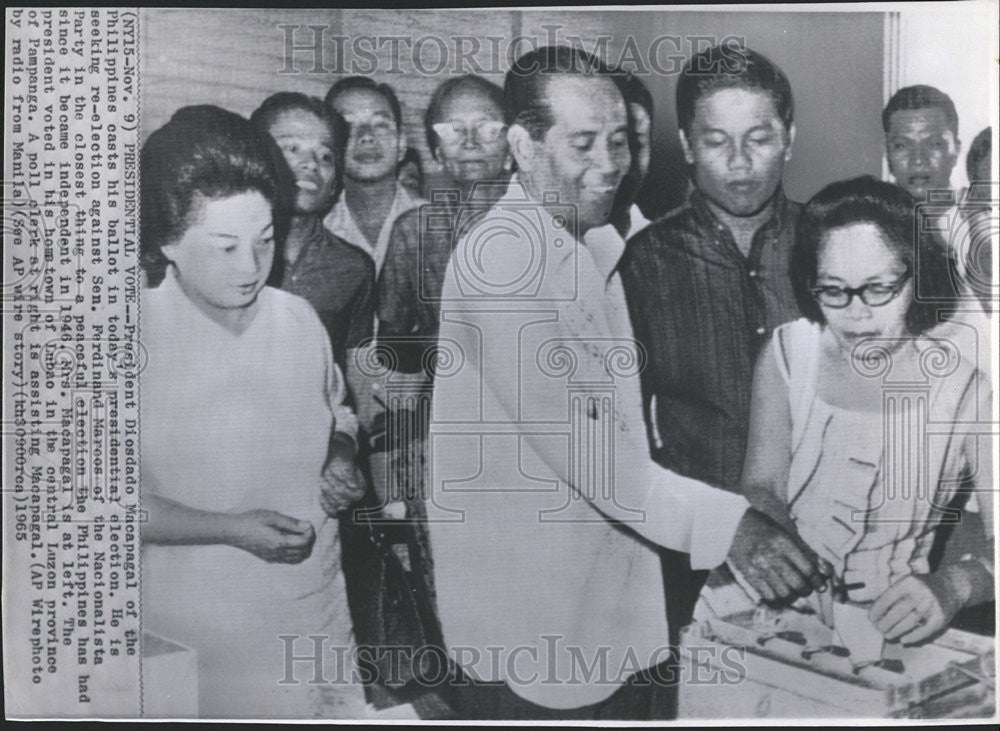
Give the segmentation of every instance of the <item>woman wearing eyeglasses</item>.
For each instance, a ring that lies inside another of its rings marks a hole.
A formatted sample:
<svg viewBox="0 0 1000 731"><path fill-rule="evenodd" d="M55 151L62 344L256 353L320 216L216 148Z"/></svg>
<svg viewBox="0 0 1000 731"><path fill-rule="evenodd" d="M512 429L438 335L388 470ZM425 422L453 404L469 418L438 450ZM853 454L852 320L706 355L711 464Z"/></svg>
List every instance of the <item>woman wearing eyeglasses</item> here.
<svg viewBox="0 0 1000 731"><path fill-rule="evenodd" d="M929 239L914 246L913 204L901 189L868 176L830 184L807 204L799 221L791 269L793 287L805 318L780 326L758 360L753 388L751 424L743 481L748 498L797 530L805 542L836 567L837 583L851 588L846 598L867 607L869 618L887 640L910 644L923 641L945 628L960 608L993 599L993 569L991 560L969 557L932 569L930 553L936 529L963 516L955 506L972 495L964 509L978 508L992 538L991 437L975 435L975 425L989 422L991 393L988 379L950 345L924 335L939 321L938 310L955 300L944 252Z"/></svg>

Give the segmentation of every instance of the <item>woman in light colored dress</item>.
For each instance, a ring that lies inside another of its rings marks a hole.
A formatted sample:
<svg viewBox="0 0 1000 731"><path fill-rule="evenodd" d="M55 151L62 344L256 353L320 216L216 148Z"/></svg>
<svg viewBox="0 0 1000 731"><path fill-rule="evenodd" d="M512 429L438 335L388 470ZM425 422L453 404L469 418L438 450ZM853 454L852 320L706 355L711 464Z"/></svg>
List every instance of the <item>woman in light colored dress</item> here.
<svg viewBox="0 0 1000 731"><path fill-rule="evenodd" d="M937 322L938 307L952 303L947 258L931 239L913 243L913 205L899 188L867 176L830 185L809 201L800 219L792 263L793 283L805 318L779 327L758 360L754 382L750 435L743 479L747 498L796 530L811 547L835 566L838 583L849 587L848 600L866 606L869 618L887 641L922 642L946 628L958 609L993 599L993 556L967 556L932 570L929 558L936 530L943 522L961 520L963 512L955 507L958 493L971 492L963 510L979 510L992 540L992 442L989 431L991 391L987 377L951 346L925 336Z"/></svg>
<svg viewBox="0 0 1000 731"><path fill-rule="evenodd" d="M142 612L144 628L194 649L198 658L199 717L356 717L364 714L363 690L353 670L352 635L341 569L336 518L338 496L320 488L333 430L352 430L348 413L341 408L344 386L321 321L306 301L265 285L276 247L288 229L279 153L271 140L241 117L213 106L183 108L145 143L142 153L142 260L154 288L142 292L141 335L149 363L141 378L142 499L149 521L143 528ZM323 665L286 661L287 656L313 656L321 644Z"/></svg>

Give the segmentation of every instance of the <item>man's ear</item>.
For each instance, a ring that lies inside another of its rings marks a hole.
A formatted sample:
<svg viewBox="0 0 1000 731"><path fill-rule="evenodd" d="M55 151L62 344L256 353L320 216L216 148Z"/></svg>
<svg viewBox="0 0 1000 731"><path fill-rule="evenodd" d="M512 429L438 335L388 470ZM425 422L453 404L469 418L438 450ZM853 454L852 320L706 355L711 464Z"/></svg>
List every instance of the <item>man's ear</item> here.
<svg viewBox="0 0 1000 731"><path fill-rule="evenodd" d="M953 167L957 164L959 159L960 159L962 148L961 140L953 132L954 144Z"/></svg>
<svg viewBox="0 0 1000 731"><path fill-rule="evenodd" d="M534 168L535 148L536 142L532 140L527 130L519 124L514 124L508 129L507 138L510 152L517 164L519 170L529 172Z"/></svg>
<svg viewBox="0 0 1000 731"><path fill-rule="evenodd" d="M693 165L695 161L685 131L681 129L678 132L681 144L684 154L685 160L689 165Z"/></svg>
<svg viewBox="0 0 1000 731"><path fill-rule="evenodd" d="M797 130L794 122L792 122L788 129L788 141L784 156L784 162L789 162L792 158L793 149Z"/></svg>

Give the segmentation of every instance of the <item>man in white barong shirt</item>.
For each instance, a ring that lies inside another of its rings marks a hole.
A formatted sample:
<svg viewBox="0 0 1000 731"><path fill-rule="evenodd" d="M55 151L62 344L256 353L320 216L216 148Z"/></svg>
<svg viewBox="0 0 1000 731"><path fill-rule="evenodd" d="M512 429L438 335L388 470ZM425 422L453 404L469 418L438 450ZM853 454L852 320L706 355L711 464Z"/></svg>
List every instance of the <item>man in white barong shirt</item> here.
<svg viewBox="0 0 1000 731"><path fill-rule="evenodd" d="M457 689L459 716L486 718L665 718L674 713L669 699L657 701L652 692L671 682L635 683L633 677L670 660L658 545L690 553L695 568L713 568L727 559L767 599L789 599L822 586L829 571L808 549L751 508L745 499L661 469L649 457L638 381L643 349L634 342L616 264L625 244L607 222L617 187L630 163L624 100L598 60L577 49L546 46L523 56L508 74L504 90L508 138L519 168L503 200L459 241L445 278L431 429L428 513L440 619L448 651L473 682Z"/></svg>

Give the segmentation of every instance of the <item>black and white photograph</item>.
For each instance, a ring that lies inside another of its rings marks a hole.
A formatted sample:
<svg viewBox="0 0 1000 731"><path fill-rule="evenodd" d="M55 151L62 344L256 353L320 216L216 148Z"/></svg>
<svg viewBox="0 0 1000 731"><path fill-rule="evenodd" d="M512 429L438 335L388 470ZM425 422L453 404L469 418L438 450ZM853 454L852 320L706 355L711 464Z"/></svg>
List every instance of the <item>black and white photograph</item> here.
<svg viewBox="0 0 1000 731"><path fill-rule="evenodd" d="M11 719L173 719L348 722L875 723L898 719L996 721L997 269L1000 6L993 0L950 3L442 8L10 8L6 9L4 158L3 571L4 717Z"/></svg>

